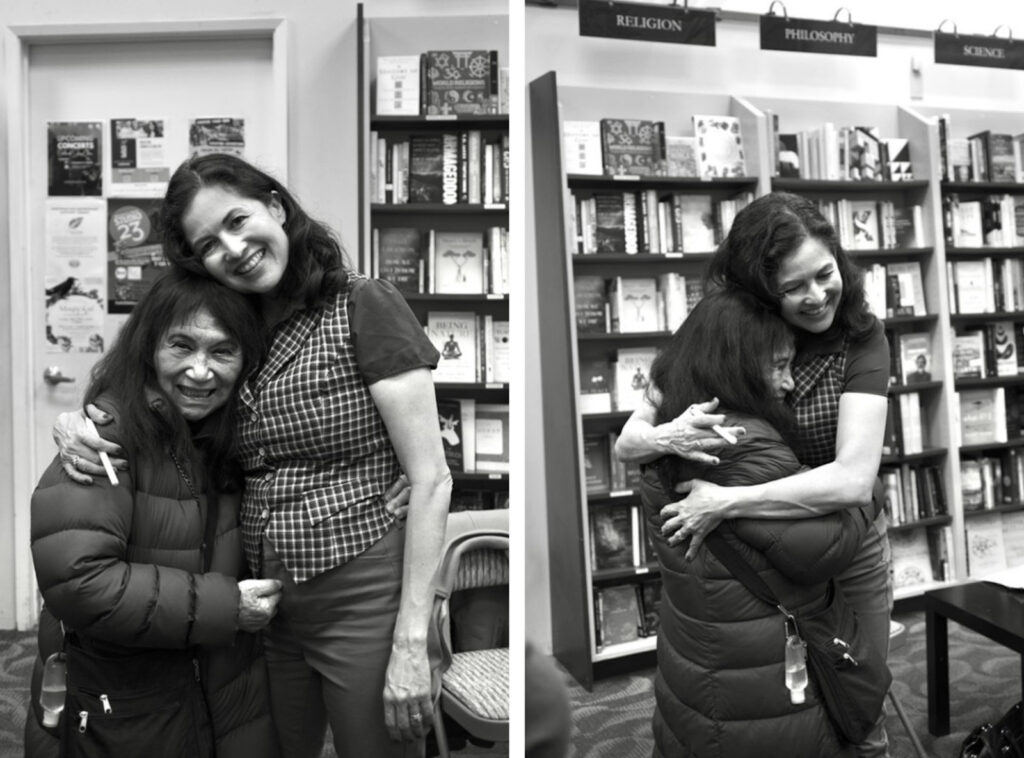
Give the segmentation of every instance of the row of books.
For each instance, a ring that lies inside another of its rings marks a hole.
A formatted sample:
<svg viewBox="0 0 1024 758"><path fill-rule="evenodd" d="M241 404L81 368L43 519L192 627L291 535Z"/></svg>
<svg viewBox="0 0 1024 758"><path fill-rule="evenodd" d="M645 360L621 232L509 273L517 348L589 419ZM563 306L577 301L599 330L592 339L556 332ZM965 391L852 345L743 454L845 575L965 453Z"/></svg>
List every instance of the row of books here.
<svg viewBox="0 0 1024 758"><path fill-rule="evenodd" d="M922 416L920 396L919 392L905 392L888 396L888 411L883 446L883 455L898 456L914 455L923 452L928 442Z"/></svg>
<svg viewBox="0 0 1024 758"><path fill-rule="evenodd" d="M940 467L933 464L914 465L905 463L898 466L883 466L879 473L884 489L884 506L890 522L894 526L901 526L915 523L920 520L948 514L948 507Z"/></svg>
<svg viewBox="0 0 1024 758"><path fill-rule="evenodd" d="M637 119L605 118L596 121L563 121L563 152L567 174L620 176L625 175L712 179L746 176L742 129L738 118L724 115L692 115L693 135L667 135L663 121Z"/></svg>
<svg viewBox="0 0 1024 758"><path fill-rule="evenodd" d="M865 250L921 247L922 238L919 232L923 227L922 206L897 204L891 201L840 199L835 201L819 200L818 204L821 211L838 232L840 245L849 250Z"/></svg>
<svg viewBox="0 0 1024 758"><path fill-rule="evenodd" d="M969 511L992 509L998 506L1024 503L1024 454L1018 449L1013 448L1003 451L994 451L990 454L960 459L961 491L964 510Z"/></svg>
<svg viewBox="0 0 1024 758"><path fill-rule="evenodd" d="M507 490L494 491L490 490L454 489L451 496L449 512L509 509L509 494Z"/></svg>
<svg viewBox="0 0 1024 758"><path fill-rule="evenodd" d="M596 647L599 652L610 646L629 642L646 637L657 635L661 597L661 580L655 576L641 581L605 586L594 587L594 611Z"/></svg>
<svg viewBox="0 0 1024 758"><path fill-rule="evenodd" d="M769 122L773 130L773 160L776 176L814 180L848 181L908 181L913 179L909 140L903 138L882 138L876 126L838 126L832 122L826 122L816 128L792 132L780 132L778 114L768 112Z"/></svg>
<svg viewBox="0 0 1024 758"><path fill-rule="evenodd" d="M445 50L427 52L417 55L381 56L377 58L376 83L376 116L460 115L476 115L508 112L508 68L499 65L498 52L493 50Z"/></svg>
<svg viewBox="0 0 1024 758"><path fill-rule="evenodd" d="M941 180L959 182L1024 182L1024 165L1021 154L1024 134L1014 135L986 130L964 137L953 137L950 116L944 113L938 120L940 151Z"/></svg>
<svg viewBox="0 0 1024 758"><path fill-rule="evenodd" d="M650 368L657 354L657 349L652 347L631 347L617 349L612 360L602 359L580 359L580 383L579 410L581 414L594 414L636 410L640 406L649 383Z"/></svg>
<svg viewBox="0 0 1024 758"><path fill-rule="evenodd" d="M972 515L965 522L965 531L968 574L971 578L980 579L992 573L1024 565L1024 511Z"/></svg>
<svg viewBox="0 0 1024 758"><path fill-rule="evenodd" d="M433 375L434 381L438 383L509 383L511 378L509 335L509 321L495 319L489 314L480 314L470 311L428 311L425 329L428 336L441 355Z"/></svg>
<svg viewBox="0 0 1024 758"><path fill-rule="evenodd" d="M392 282L398 290L407 293L458 294L509 294L509 271L508 228L494 226L482 231L451 231L402 227L386 227L374 228L371 235L371 263L373 276Z"/></svg>
<svg viewBox="0 0 1024 758"><path fill-rule="evenodd" d="M1008 195L989 195L976 199L966 199L955 193L943 194L943 215L944 237L948 244L958 247L972 248L981 247L1015 247L1024 246L1024 196Z"/></svg>
<svg viewBox="0 0 1024 758"><path fill-rule="evenodd" d="M894 588L898 590L935 581L951 581L956 577L952 560L953 552L953 535L951 525L929 527L922 529L896 530L888 532L891 547Z"/></svg>
<svg viewBox="0 0 1024 758"><path fill-rule="evenodd" d="M953 333L953 359L954 375L956 379L1018 376L1024 371L1024 324L1007 321L994 321L977 328L965 328Z"/></svg>
<svg viewBox="0 0 1024 758"><path fill-rule="evenodd" d="M583 440L583 449L586 491L588 495L620 495L635 492L639 485L640 473L639 464L620 461L613 452L618 435L615 431L606 434L599 433L585 434Z"/></svg>
<svg viewBox="0 0 1024 758"><path fill-rule="evenodd" d="M580 193L574 193L573 214L576 241L574 253L578 254L699 253L712 252L727 234L737 213L753 199L751 193L744 193L734 198L718 199L706 194L692 194L676 192L666 194L653 190Z"/></svg>
<svg viewBox="0 0 1024 758"><path fill-rule="evenodd" d="M895 261L887 263L875 263L864 268L864 289L869 309L879 318L890 318L904 316L920 316L927 315L928 309L925 297L922 270L920 261Z"/></svg>
<svg viewBox="0 0 1024 758"><path fill-rule="evenodd" d="M630 277L616 276L607 279L596 275L579 275L574 278L574 297L577 334L611 333L674 332L704 294L700 278L670 272L650 277Z"/></svg>
<svg viewBox="0 0 1024 758"><path fill-rule="evenodd" d="M989 257L947 261L947 285L951 314L1008 313L1024 310L1024 262L1015 258L1006 258L996 261Z"/></svg>
<svg viewBox="0 0 1024 758"><path fill-rule="evenodd" d="M443 397L437 399L438 417L446 460L451 471L465 473L509 473L509 404L489 403L480 403L472 399L450 398Z"/></svg>
<svg viewBox="0 0 1024 758"><path fill-rule="evenodd" d="M959 426L961 434L961 446L1007 443L1011 439L1018 439L1022 437L1022 403L1024 403L1024 390L1018 387L1004 387L1000 386L958 391L955 407L959 416Z"/></svg>

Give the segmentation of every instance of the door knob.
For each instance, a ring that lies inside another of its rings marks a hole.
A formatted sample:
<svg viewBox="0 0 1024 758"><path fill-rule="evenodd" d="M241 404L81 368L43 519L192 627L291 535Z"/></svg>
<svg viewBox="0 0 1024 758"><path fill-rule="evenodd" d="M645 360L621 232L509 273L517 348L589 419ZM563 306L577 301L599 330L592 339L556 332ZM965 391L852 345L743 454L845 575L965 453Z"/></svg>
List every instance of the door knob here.
<svg viewBox="0 0 1024 758"><path fill-rule="evenodd" d="M51 366L44 369L43 378L48 385L53 386L67 382L73 382L76 380L71 377L67 377L62 374L60 367L56 366Z"/></svg>

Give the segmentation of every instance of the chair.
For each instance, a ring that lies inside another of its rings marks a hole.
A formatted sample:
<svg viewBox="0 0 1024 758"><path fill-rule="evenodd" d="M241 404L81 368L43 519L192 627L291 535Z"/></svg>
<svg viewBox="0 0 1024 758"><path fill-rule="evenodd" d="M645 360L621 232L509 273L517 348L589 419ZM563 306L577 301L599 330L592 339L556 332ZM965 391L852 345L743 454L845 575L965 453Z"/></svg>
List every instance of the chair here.
<svg viewBox="0 0 1024 758"><path fill-rule="evenodd" d="M428 643L432 666L432 682L435 694L434 729L440 758L449 758L450 754L444 723L445 713L473 737L490 742L507 742L509 738L509 660L507 640L505 646L470 650L459 650L453 641L451 600L454 593L488 587L504 587L503 610L507 624L508 548L508 509L488 511L465 511L450 514L441 561L433 580L433 609ZM485 605L484 612L490 614L495 610Z"/></svg>
<svg viewBox="0 0 1024 758"><path fill-rule="evenodd" d="M904 727L913 746L918 758L928 758L922 744L913 729L905 712L890 686L888 696L892 705ZM905 625L890 619L890 652L904 643L907 632Z"/></svg>

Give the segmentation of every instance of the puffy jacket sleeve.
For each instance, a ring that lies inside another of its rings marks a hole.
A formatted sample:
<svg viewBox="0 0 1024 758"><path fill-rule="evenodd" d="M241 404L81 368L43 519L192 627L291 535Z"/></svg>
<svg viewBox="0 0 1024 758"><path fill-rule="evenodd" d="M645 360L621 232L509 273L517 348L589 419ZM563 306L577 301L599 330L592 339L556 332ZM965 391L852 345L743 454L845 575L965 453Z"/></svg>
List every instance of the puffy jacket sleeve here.
<svg viewBox="0 0 1024 758"><path fill-rule="evenodd" d="M231 644L236 628L238 593L236 578L217 573L202 574L150 563L129 562L127 558L136 498L133 472L119 473L120 484L113 487L105 477L95 477L92 485L77 485L64 472L57 458L45 472L31 499L31 548L39 587L49 611L83 635L127 646L166 648L183 648L197 644L208 645ZM104 427L103 436L116 441L116 434Z"/></svg>

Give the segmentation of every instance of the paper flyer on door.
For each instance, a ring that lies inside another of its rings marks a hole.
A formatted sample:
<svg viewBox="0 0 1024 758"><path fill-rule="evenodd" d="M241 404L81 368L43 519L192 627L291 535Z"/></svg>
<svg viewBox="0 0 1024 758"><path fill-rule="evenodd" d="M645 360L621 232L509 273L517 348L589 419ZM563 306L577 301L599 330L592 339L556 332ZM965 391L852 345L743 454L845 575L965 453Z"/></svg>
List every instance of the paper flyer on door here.
<svg viewBox="0 0 1024 758"><path fill-rule="evenodd" d="M159 119L121 118L111 120L111 170L109 196L142 196L163 197L170 177L170 169L166 155L164 121Z"/></svg>
<svg viewBox="0 0 1024 758"><path fill-rule="evenodd" d="M109 313L130 313L133 307L164 272L169 264L163 254L158 235L158 217L162 199L156 198L109 198L107 202L107 243L109 302Z"/></svg>
<svg viewBox="0 0 1024 758"><path fill-rule="evenodd" d="M101 198L72 198L48 199L45 205L44 240L46 271L45 281L46 335L48 353L84 352L102 352L106 285L106 253L105 246L106 202Z"/></svg>
<svg viewBox="0 0 1024 758"><path fill-rule="evenodd" d="M220 117L222 118L198 118L190 120L189 137L189 150L190 156L204 155L212 153L229 153L244 158L245 145L244 118Z"/></svg>

